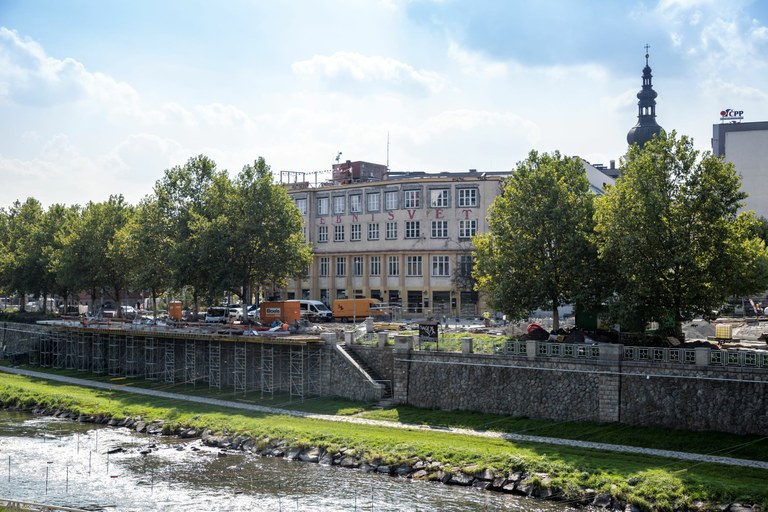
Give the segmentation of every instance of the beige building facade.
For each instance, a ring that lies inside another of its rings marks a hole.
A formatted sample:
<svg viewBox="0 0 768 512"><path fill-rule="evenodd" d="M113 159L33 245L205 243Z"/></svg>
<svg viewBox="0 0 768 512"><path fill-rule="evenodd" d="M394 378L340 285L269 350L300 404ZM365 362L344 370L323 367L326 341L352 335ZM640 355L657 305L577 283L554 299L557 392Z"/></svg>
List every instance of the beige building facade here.
<svg viewBox="0 0 768 512"><path fill-rule="evenodd" d="M403 317L478 316L485 312L482 298L473 290L471 237L488 230L486 215L491 204L502 188L502 173L480 173L473 170L465 173L387 173L380 179L335 180L320 187L311 187L306 183L289 184L289 193L303 215L306 237L313 249L313 261L306 278L290 283L281 295L285 298L305 298L321 300L331 306L336 298L373 297L402 308Z"/></svg>

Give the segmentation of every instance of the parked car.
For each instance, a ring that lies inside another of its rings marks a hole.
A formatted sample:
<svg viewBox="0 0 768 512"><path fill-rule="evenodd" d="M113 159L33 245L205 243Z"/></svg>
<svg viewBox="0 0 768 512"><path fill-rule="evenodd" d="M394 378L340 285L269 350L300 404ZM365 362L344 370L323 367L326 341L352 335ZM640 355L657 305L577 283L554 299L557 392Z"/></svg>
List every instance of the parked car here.
<svg viewBox="0 0 768 512"><path fill-rule="evenodd" d="M204 322L208 323L226 323L229 318L229 307L214 306L209 308L206 313Z"/></svg>

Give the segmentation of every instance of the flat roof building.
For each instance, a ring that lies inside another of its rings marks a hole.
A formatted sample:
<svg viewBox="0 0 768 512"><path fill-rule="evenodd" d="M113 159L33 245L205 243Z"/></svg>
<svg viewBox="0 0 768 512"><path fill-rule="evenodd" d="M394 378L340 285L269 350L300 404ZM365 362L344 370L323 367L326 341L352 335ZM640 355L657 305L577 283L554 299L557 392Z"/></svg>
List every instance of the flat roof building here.
<svg viewBox="0 0 768 512"><path fill-rule="evenodd" d="M723 157L725 161L733 163L742 180L742 190L749 195L745 201L745 208L756 212L758 216L768 217L768 122L749 122L747 123L723 123L713 125L712 151L714 155Z"/></svg>

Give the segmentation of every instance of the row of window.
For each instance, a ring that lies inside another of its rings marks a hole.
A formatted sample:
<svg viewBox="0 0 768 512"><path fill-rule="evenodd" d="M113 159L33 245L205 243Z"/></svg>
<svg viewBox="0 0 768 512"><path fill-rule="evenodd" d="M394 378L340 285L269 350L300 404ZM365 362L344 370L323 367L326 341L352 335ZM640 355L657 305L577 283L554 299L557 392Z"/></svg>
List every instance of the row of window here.
<svg viewBox="0 0 768 512"><path fill-rule="evenodd" d="M450 255L431 256L431 277L450 277ZM406 277L419 277L423 275L422 256L405 256ZM400 256L387 256L386 262L387 266L387 276L400 276ZM369 256L369 276L381 276L382 256ZM363 276L363 272L364 256L351 256L352 276ZM334 257L336 276L346 276L348 257L344 256ZM319 257L319 277L329 277L331 257ZM459 262L460 269L464 269L470 272L472 263L471 256L461 256Z"/></svg>
<svg viewBox="0 0 768 512"><path fill-rule="evenodd" d="M351 193L347 196L341 195L317 197L317 215L329 215L331 211L335 215L363 212L363 195L365 195L366 212L381 212L381 191L362 193ZM457 208L479 207L479 192L477 188L457 188ZM428 193L428 206L432 208L448 208L450 204L450 188L430 189ZM422 207L422 189L402 190L402 209L417 209ZM400 191L384 191L384 210L390 210L399 209ZM303 215L308 214L308 198L294 198L295 203Z"/></svg>
<svg viewBox="0 0 768 512"><path fill-rule="evenodd" d="M477 233L477 219L470 220L460 220L458 238L467 239L474 237ZM440 239L449 237L447 220L431 220L430 238ZM421 221L405 221L404 228L404 239L416 239L421 238ZM398 221L387 221L385 225L385 240L393 240L398 238ZM371 241L380 240L380 223L367 223L367 240ZM333 226L334 230L333 237L333 242L345 242L346 225L338 224ZM350 229L350 241L362 241L362 224L351 224ZM329 242L329 225L320 225L318 229L317 242Z"/></svg>

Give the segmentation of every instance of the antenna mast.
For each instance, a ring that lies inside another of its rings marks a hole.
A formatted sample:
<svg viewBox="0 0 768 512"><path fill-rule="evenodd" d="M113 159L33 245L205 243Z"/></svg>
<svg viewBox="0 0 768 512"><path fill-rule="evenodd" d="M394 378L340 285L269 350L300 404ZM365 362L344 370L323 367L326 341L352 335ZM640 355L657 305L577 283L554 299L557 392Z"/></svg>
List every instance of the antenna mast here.
<svg viewBox="0 0 768 512"><path fill-rule="evenodd" d="M388 172L390 168L389 165L389 159L390 139L390 135L388 131L387 137L387 141L386 160L386 166Z"/></svg>

